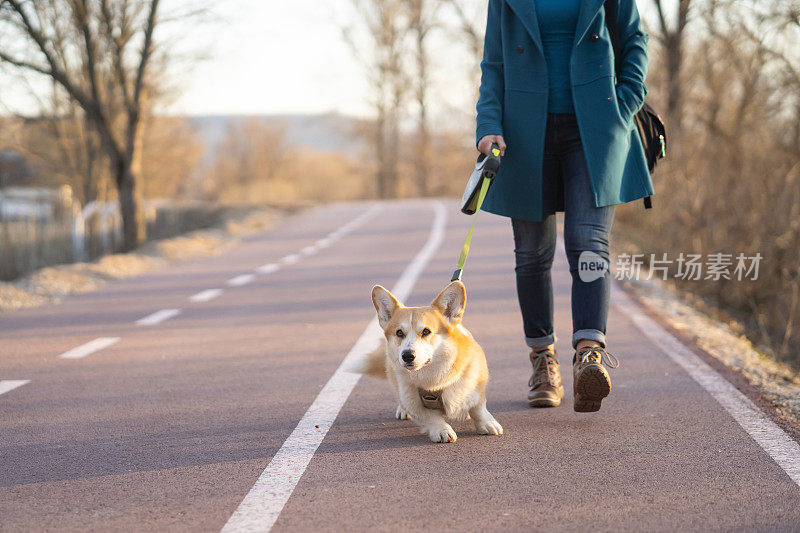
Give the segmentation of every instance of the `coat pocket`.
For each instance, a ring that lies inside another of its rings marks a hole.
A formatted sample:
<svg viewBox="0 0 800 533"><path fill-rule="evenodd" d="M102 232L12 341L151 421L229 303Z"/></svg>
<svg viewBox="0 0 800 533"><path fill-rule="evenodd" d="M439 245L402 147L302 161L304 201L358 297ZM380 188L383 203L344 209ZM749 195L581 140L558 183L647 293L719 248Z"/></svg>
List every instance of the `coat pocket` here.
<svg viewBox="0 0 800 533"><path fill-rule="evenodd" d="M611 78L613 85L614 69L614 65L612 60L607 58L582 62L574 65L572 69L572 84L576 86L590 83L603 78Z"/></svg>
<svg viewBox="0 0 800 533"><path fill-rule="evenodd" d="M631 113L624 99L620 98L619 93L615 86L614 91L614 98L616 102L617 111L623 124L630 125L633 119L633 113Z"/></svg>

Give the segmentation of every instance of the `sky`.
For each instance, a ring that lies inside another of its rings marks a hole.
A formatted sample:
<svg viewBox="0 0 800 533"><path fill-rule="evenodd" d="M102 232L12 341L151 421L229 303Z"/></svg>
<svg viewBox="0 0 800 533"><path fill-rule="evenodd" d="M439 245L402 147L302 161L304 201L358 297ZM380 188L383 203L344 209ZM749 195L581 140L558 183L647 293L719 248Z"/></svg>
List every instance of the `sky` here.
<svg viewBox="0 0 800 533"><path fill-rule="evenodd" d="M353 21L354 13L351 0L208 0L213 7L211 15L204 22L191 24L173 23L168 31L183 53L202 51L203 61L182 62L178 74L176 98L163 112L176 115L324 113L332 112L369 117L369 89L363 66L353 57L353 53L342 37L342 29ZM436 91L435 102L440 109L472 110L475 86L468 77L471 60L454 54L455 47L446 41L453 37L439 34L431 44ZM0 75L0 114L19 111L28 114L36 107L25 86L9 75ZM170 0L162 4L172 7L197 5L196 0Z"/></svg>
<svg viewBox="0 0 800 533"><path fill-rule="evenodd" d="M366 91L362 67L353 57L342 37L342 27L348 17L350 3L346 0L219 0L214 9L218 20L207 23L201 35L190 36L190 45L207 50L208 57L189 72L181 83L183 94L168 111L178 114L253 114L338 112L360 115L369 113L364 103Z"/></svg>
<svg viewBox="0 0 800 533"><path fill-rule="evenodd" d="M366 117L370 112L367 102L369 93L363 69L342 37L342 28L349 24L354 14L351 0L216 0L215 14L223 21L215 25L210 58L190 72L182 86L185 92L169 111L178 114L254 114L338 112ZM447 36L437 35L431 45L438 86L446 88L437 95L439 103L471 110L474 105L464 58L453 54L454 47L447 44ZM203 35L191 44L196 48L208 46L208 39ZM649 1L637 0L642 12L648 11ZM464 80L461 86L452 80Z"/></svg>
<svg viewBox="0 0 800 533"><path fill-rule="evenodd" d="M210 56L187 74L182 86L183 94L168 111L175 114L264 114L337 112L357 116L370 116L370 90L364 68L343 38L343 29L355 25L358 15L351 0L216 0L214 14L220 22L211 23L214 35L211 41L204 34L187 36L187 46L194 49L207 48ZM477 78L471 86L469 76L474 60L465 54L462 46L452 46L453 35L433 32L429 43L432 59L434 89L433 100L440 105L441 115L449 113L452 108L472 110L475 104L472 100ZM478 21L486 15L479 0L475 4ZM360 52L368 56L369 49Z"/></svg>
<svg viewBox="0 0 800 533"><path fill-rule="evenodd" d="M186 58L201 56L202 60L181 60L175 73L178 98L164 110L171 115L315 113L334 111L361 116L370 113L364 102L368 93L362 67L353 57L342 37L342 28L351 16L351 2L347 0L209 0L211 13L192 24L172 22L162 28L171 41L176 41L179 55ZM47 94L49 85L40 77L22 79L7 67L0 73L0 113L34 114L38 106L31 93L37 91ZM192 0L169 0L162 3L165 14L198 4Z"/></svg>

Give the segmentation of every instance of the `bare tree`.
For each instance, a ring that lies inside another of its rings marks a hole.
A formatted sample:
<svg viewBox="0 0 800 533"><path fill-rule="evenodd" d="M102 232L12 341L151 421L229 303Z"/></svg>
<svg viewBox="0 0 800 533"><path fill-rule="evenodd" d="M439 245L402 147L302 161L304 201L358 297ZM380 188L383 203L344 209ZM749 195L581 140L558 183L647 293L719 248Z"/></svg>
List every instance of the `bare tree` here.
<svg viewBox="0 0 800 533"><path fill-rule="evenodd" d="M472 103L477 102L479 95L481 71L480 66L483 56L485 25L487 0L443 0L443 4L455 15L455 24L450 26L451 31L455 34L456 38L462 41L470 58L472 67L468 79L473 88Z"/></svg>
<svg viewBox="0 0 800 533"><path fill-rule="evenodd" d="M50 78L75 102L98 137L115 179L123 222L124 248L129 251L145 239L145 224L140 208L137 187L138 156L141 143L140 126L146 105L151 62L155 48L154 36L159 22L159 0L4 0L0 5L0 29L22 45L0 47L0 60L15 67Z"/></svg>
<svg viewBox="0 0 800 533"><path fill-rule="evenodd" d="M413 52L415 67L412 77L417 108L417 130L415 140L412 144L414 152L412 159L414 163L417 189L420 195L427 196L430 191L429 182L431 170L431 138L428 121L428 96L431 88L430 67L430 59L426 47L427 40L432 30L437 26L436 17L441 4L438 0L406 0L409 19L409 27L413 40Z"/></svg>
<svg viewBox="0 0 800 533"><path fill-rule="evenodd" d="M206 198L224 201L250 202L265 201L276 201L276 188L283 185L278 178L282 177L280 170L286 162L289 148L286 136L287 124L279 123L267 123L258 118L230 121L225 135L217 150L218 154L204 184ZM292 180L286 179L285 182L293 186Z"/></svg>
<svg viewBox="0 0 800 533"><path fill-rule="evenodd" d="M455 28L458 34L466 41L466 45L471 57L474 57L474 70L473 74L479 74L480 70L480 63L483 53L484 27L486 9L486 4L485 0L444 0L444 3L448 5L454 13L457 22ZM480 76L473 76L474 79Z"/></svg>
<svg viewBox="0 0 800 533"><path fill-rule="evenodd" d="M800 50L797 45L800 34L800 2L796 0L773 0L769 2L758 2L753 0L741 1L735 4L730 0L715 0L714 4L721 2L730 12L736 7L740 13L734 22L737 33L754 45L759 54L764 55L765 68L775 88L781 95L781 112L793 117L790 121L791 127L786 136L787 142L781 143L795 160L800 160Z"/></svg>
<svg viewBox="0 0 800 533"><path fill-rule="evenodd" d="M671 134L680 135L682 128L685 94L683 80L684 51L686 43L686 29L689 23L690 13L693 6L692 0L678 0L675 6L675 12L672 17L667 13L664 0L653 0L658 18L658 32L656 36L662 47L664 57L666 84L666 113L668 120Z"/></svg>
<svg viewBox="0 0 800 533"><path fill-rule="evenodd" d="M763 256L757 279L746 283L735 279L674 281L688 290L684 294L702 298L700 305L742 324L749 337L776 356L800 365L795 345L800 341L800 223L800 149L797 136L800 125L800 50L800 4L795 0L708 0L692 3L691 39L684 38L681 66L682 86L682 137L672 145L680 150L680 157L669 157L659 168L656 183L657 190L665 191L659 208L644 216L637 210L620 209L616 236L629 235L639 250L646 253L715 253L723 251ZM673 81L659 69L653 80L654 91L666 96ZM672 25L676 18L666 17Z"/></svg>
<svg viewBox="0 0 800 533"><path fill-rule="evenodd" d="M408 24L405 0L351 0L362 20L369 46L363 47L354 34L358 33L358 28L344 28L344 37L367 71L373 93L371 102L376 116L374 132L370 135L377 161L376 180L378 196L382 199L397 196L399 176L398 168L400 149L400 123L402 110L408 91L407 71L404 64L406 52L405 42L408 31ZM371 55L365 56L360 52L366 48Z"/></svg>
<svg viewBox="0 0 800 533"><path fill-rule="evenodd" d="M92 125L87 123L85 115L75 101L65 96L59 85L53 82L49 105L42 102L41 108L50 108L49 117L41 119L49 135L45 142L28 142L26 148L30 150L38 150L43 144L46 149L54 146L56 150L56 157L51 158L51 167L61 167L67 182L71 183L77 197L84 205L95 200L108 201L113 186L110 182L109 170L98 135Z"/></svg>
<svg viewBox="0 0 800 533"><path fill-rule="evenodd" d="M200 194L198 181L200 164L204 151L204 146L199 134L188 119L180 117L155 116L144 122L143 142L141 151L142 169L139 187L145 198L199 198Z"/></svg>

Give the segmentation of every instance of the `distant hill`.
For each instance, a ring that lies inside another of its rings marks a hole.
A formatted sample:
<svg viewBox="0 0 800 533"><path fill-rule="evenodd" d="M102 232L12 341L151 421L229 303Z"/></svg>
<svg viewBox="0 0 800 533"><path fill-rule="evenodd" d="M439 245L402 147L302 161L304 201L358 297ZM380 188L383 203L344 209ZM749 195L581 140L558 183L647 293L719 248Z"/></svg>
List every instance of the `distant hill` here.
<svg viewBox="0 0 800 533"><path fill-rule="evenodd" d="M196 129L205 142L208 150L206 157L213 158L217 146L224 137L229 125L238 121L257 119L268 123L283 124L286 128L287 141L292 145L325 151L359 153L367 147L365 141L355 133L361 119L334 113L312 115L302 114L268 115L213 115L188 117L189 121Z"/></svg>

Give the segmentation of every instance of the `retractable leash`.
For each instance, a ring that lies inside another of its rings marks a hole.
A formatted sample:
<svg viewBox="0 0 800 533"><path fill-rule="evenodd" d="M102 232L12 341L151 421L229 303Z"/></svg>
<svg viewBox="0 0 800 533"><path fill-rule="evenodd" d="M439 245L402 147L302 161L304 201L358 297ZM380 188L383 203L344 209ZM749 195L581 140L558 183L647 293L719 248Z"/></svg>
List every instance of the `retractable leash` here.
<svg viewBox="0 0 800 533"><path fill-rule="evenodd" d="M469 180L462 199L461 211L466 214L474 216L472 224L468 232L455 270L450 282L460 281L462 273L469 251L477 217L492 181L500 170L501 152L498 144L493 144L490 155L481 154L478 158L473 172Z"/></svg>

